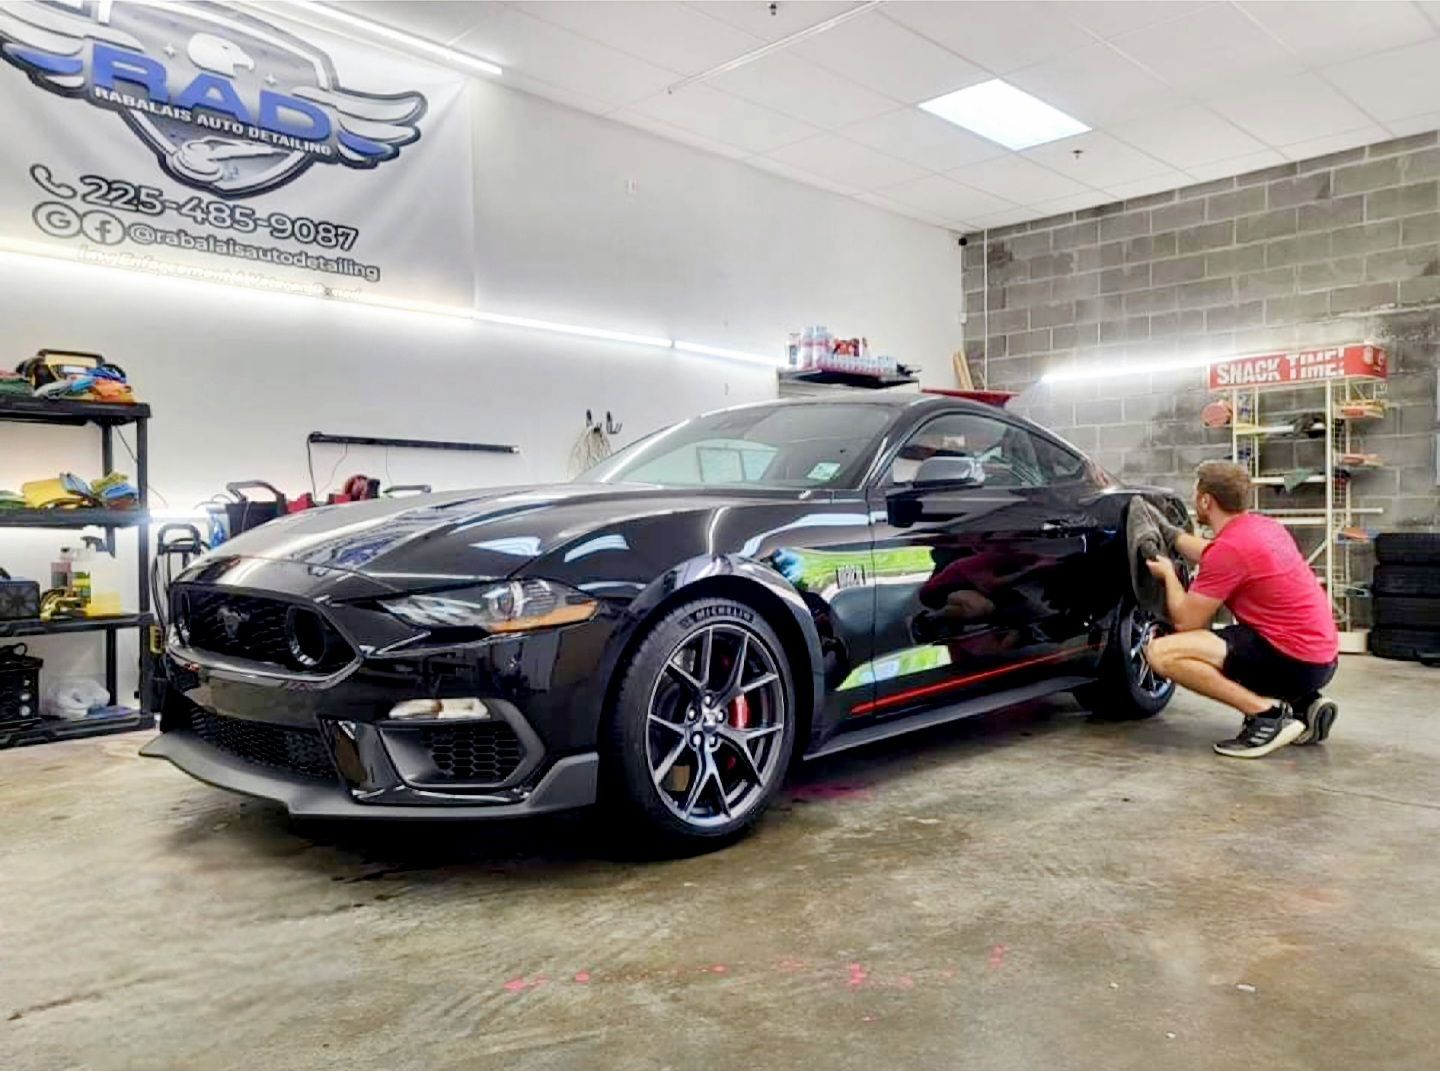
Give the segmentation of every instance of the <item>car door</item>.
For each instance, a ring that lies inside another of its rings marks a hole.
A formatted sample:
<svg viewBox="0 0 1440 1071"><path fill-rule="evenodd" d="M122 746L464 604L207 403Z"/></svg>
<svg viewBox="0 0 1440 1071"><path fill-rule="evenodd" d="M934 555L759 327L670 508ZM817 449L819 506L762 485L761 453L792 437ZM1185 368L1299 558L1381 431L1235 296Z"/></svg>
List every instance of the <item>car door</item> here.
<svg viewBox="0 0 1440 1071"><path fill-rule="evenodd" d="M995 415L956 410L929 418L900 445L892 462L867 491L873 521L876 619L872 661L873 698L852 710L852 715L887 715L964 698L976 689L1006 688L1048 674L1088 644L1088 623L1073 586L1083 570L1089 537L1088 520L1076 497L1053 486L1037 451L1036 437L1022 425Z"/></svg>

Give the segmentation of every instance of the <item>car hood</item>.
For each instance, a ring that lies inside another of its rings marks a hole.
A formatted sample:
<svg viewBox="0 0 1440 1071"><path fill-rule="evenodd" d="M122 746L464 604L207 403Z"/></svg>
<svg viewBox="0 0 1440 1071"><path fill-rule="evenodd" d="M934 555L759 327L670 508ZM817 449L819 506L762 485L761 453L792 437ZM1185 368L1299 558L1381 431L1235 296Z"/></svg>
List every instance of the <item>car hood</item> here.
<svg viewBox="0 0 1440 1071"><path fill-rule="evenodd" d="M709 511L725 506L793 499L801 492L666 489L647 485L597 484L556 484L507 487L378 500L310 510L279 518L223 544L217 553L223 556L291 562L322 570L360 574L390 590L407 590L509 576L558 551L581 552L601 528L682 512Z"/></svg>

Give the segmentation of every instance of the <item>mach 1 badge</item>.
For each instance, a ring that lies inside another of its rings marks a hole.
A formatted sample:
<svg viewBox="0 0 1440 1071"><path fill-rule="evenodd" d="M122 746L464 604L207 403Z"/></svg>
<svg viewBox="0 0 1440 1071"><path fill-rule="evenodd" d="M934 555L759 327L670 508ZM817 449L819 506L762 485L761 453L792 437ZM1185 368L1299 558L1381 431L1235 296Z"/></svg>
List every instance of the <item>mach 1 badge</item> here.
<svg viewBox="0 0 1440 1071"><path fill-rule="evenodd" d="M0 0L0 56L26 73L36 87L116 112L155 154L166 172L183 183L233 200L284 186L317 162L369 169L398 156L401 147L420 138L417 124L428 103L418 91L376 96L341 87L329 56L316 47L266 23L214 3L148 4L96 0L70 4L21 0Z"/></svg>

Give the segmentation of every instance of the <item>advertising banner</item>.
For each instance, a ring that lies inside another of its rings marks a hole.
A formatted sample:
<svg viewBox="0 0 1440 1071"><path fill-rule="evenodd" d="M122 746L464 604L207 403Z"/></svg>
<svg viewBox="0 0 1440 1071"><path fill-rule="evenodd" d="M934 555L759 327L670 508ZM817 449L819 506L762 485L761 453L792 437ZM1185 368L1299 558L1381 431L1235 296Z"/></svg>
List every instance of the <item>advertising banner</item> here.
<svg viewBox="0 0 1440 1071"><path fill-rule="evenodd" d="M0 0L0 248L56 252L86 261L210 281L320 295L333 294L470 307L474 297L473 224L468 96L463 75L283 19L283 7L260 17L220 3Z"/></svg>
<svg viewBox="0 0 1440 1071"><path fill-rule="evenodd" d="M1208 371L1208 389L1246 388L1295 383L1307 383L1349 377L1386 378L1388 374L1387 356L1382 348L1367 342L1346 345L1242 357L1210 364Z"/></svg>

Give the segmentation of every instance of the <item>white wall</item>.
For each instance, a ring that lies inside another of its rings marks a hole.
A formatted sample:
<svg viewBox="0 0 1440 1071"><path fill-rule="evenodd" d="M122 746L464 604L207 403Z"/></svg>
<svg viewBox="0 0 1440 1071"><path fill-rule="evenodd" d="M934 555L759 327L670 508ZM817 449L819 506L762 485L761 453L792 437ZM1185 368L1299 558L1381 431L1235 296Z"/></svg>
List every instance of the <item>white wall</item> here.
<svg viewBox="0 0 1440 1071"><path fill-rule="evenodd" d="M363 471L396 483L423 482L445 487L562 479L586 409L611 410L624 425L621 442L698 411L774 395L774 373L757 366L652 349L14 257L0 257L0 313L9 364L48 346L100 351L124 367L151 406L152 505L188 508L234 479L263 478L295 494L308 487L304 436L310 431L516 443L519 457L351 449L316 448L318 482ZM926 383L950 384L950 353L959 346L960 256L947 232L493 84L474 84L477 305L488 310L770 353L781 351L787 332L819 321L923 367ZM68 469L98 476L94 431L0 427L0 487ZM0 531L0 562L13 573L43 578L63 536ZM53 669L90 669L99 645L53 638L31 644Z"/></svg>

